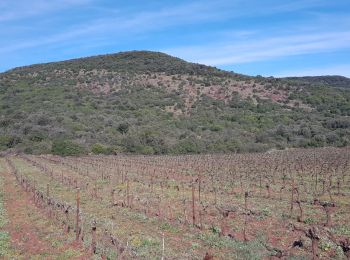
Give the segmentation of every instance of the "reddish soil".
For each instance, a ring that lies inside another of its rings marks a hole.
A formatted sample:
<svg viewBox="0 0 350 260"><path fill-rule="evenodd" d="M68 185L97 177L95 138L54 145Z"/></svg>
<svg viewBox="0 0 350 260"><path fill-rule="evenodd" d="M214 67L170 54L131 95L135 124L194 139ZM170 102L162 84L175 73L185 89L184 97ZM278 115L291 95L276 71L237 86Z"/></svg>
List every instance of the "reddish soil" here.
<svg viewBox="0 0 350 260"><path fill-rule="evenodd" d="M68 258L70 259L89 259L88 254L85 253L81 245L67 242L68 238L64 237L64 233L61 227L56 226L51 223L48 223L46 216L35 206L31 196L22 190L20 186L16 184L16 179L7 172L2 174L4 178L4 206L6 210L8 222L4 229L10 234L12 247L21 258L28 259L33 256L37 256L41 259L53 259L53 256L64 255L66 250L76 252L76 256ZM48 234L52 232L53 229L55 232L55 237L46 238ZM57 247L52 246L53 242L57 242L61 245ZM46 226L51 230L44 230Z"/></svg>

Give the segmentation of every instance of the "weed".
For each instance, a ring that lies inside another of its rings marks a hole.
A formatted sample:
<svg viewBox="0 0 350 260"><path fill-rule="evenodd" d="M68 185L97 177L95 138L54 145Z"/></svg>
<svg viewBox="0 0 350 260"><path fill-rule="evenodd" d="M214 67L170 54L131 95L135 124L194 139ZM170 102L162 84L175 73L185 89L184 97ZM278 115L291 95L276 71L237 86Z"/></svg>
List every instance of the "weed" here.
<svg viewBox="0 0 350 260"><path fill-rule="evenodd" d="M9 258L11 257L8 257L12 254L12 250L10 246L10 237L8 233L9 232L1 231L0 232L0 257ZM0 176L0 229L3 229L7 222L6 214L3 203L3 190L2 188L3 184L3 180Z"/></svg>
<svg viewBox="0 0 350 260"><path fill-rule="evenodd" d="M307 218L305 218L304 223L307 224L314 224L316 222L313 218L309 217Z"/></svg>
<svg viewBox="0 0 350 260"><path fill-rule="evenodd" d="M61 254L57 256L56 260L67 260L78 257L80 254L80 252L76 250L70 249L68 249L62 253Z"/></svg>
<svg viewBox="0 0 350 260"><path fill-rule="evenodd" d="M209 229L213 232L212 233L217 235L221 233L221 229L219 227L213 226Z"/></svg>
<svg viewBox="0 0 350 260"><path fill-rule="evenodd" d="M178 233L180 231L179 228L172 225L166 222L164 222L160 225L160 229L164 231L167 231L174 234Z"/></svg>
<svg viewBox="0 0 350 260"><path fill-rule="evenodd" d="M350 237L350 226L348 225L338 225L340 226L336 226L333 228L332 229L333 232L339 235L342 235Z"/></svg>

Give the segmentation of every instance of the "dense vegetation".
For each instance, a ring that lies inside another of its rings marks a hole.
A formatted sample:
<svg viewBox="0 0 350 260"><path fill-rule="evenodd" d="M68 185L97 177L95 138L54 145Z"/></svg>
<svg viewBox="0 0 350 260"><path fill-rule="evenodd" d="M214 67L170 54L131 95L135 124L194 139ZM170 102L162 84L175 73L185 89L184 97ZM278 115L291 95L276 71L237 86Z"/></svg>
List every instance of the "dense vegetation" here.
<svg viewBox="0 0 350 260"><path fill-rule="evenodd" d="M334 86L328 78L326 83L319 80L317 84L300 79L281 79L245 76L202 65L190 63L161 53L145 52L127 52L122 53L19 68L0 74L0 151L11 150L35 154L50 153L66 155L84 154L89 152L107 154L120 152L150 154L163 154L262 151L273 148L300 147L343 146L350 144L350 90L336 80ZM212 90L219 85L219 94L206 94L205 89ZM232 91L231 84L241 87L242 92ZM249 87L253 91L251 96L243 95ZM275 100L274 96L282 96L286 99ZM187 100L187 94L191 92L194 96ZM343 83L349 80L345 78Z"/></svg>
<svg viewBox="0 0 350 260"><path fill-rule="evenodd" d="M295 83L296 83L308 85L325 86L336 87L345 88L349 88L350 86L350 79L342 76L307 76L305 77L291 77L285 78Z"/></svg>

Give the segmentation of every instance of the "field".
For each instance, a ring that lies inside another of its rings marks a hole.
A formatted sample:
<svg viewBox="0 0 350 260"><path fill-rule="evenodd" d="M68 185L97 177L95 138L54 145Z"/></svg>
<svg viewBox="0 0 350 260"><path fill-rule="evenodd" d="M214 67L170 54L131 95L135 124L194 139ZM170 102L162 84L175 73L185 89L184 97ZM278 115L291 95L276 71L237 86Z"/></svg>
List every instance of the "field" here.
<svg viewBox="0 0 350 260"><path fill-rule="evenodd" d="M0 158L0 228L0 257L20 259L43 259L267 259L350 259L350 147L339 148L298 149L265 153L220 155L154 156L95 156L71 157L18 155Z"/></svg>

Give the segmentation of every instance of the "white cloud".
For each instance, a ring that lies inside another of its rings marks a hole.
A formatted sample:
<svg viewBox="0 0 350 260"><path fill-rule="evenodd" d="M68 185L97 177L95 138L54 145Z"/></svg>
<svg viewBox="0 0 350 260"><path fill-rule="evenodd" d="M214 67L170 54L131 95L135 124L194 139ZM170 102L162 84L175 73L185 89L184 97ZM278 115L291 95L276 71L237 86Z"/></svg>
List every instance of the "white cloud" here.
<svg viewBox="0 0 350 260"><path fill-rule="evenodd" d="M160 30L167 27L175 25L177 26L190 23L199 22L206 20L223 19L224 15L219 9L213 12L213 8L218 8L218 3L208 2L199 2L189 3L172 7L162 8L158 10L139 12L132 14L122 14L122 12L113 12L113 17L100 18L86 22L69 29L68 28L63 32L50 35L40 38L26 40L25 42L0 48L0 53L15 51L23 49L47 45L74 39L80 38L84 36L90 39L98 38L101 34L108 36L114 33L120 37L127 36L137 33L143 33L155 30ZM40 6L40 11L36 9L35 13L41 13L47 8L53 9L54 4L47 5L42 5L40 0L35 0L36 4ZM63 1L73 4L78 3L84 3L89 0L67 0ZM21 12L14 14L14 17L18 16ZM56 4L61 3L56 0ZM0 20L5 17L0 16Z"/></svg>
<svg viewBox="0 0 350 260"><path fill-rule="evenodd" d="M318 14L318 20L313 19L303 20L301 24L296 23L284 25L267 25L263 32L257 24L254 28L235 23L236 19L240 23L246 18L265 16L310 9L311 7L327 5L331 2L324 0L299 0L291 1L269 0L264 1L220 0L187 1L183 4L168 4L158 3L157 7L145 9L143 6L128 10L118 9L106 10L95 0L32 0L29 5L27 0L0 0L0 21L12 22L20 19L42 15L49 20L56 15L60 16L60 11L74 7L84 7L98 10L93 18L87 16L81 20L76 20L74 24L63 24L53 28L43 28L47 33L41 33L39 37L22 36L20 30L16 31L18 36L14 44L0 40L0 53L9 54L17 51L42 47L57 47L69 44L71 47L79 45L100 46L111 44L120 41L132 41L137 36L151 36L150 32L160 31L174 27L186 30L185 26L191 24L202 24L209 27L211 23L227 21L233 28L216 29L214 34L210 36L210 29L204 32L198 32L201 37L214 39L210 42L184 47L174 45L174 48L165 48L161 51L192 61L212 65L229 65L267 60L294 55L327 52L346 48L350 48L350 42L349 17L329 16L324 20L324 16ZM8 28L5 22L5 26L0 27L3 31ZM319 25L316 21L322 21Z"/></svg>
<svg viewBox="0 0 350 260"><path fill-rule="evenodd" d="M350 31L341 31L329 33L316 32L307 34L285 35L277 37L265 37L261 39L253 38L243 40L238 43L222 42L212 43L209 45L203 45L181 48L165 49L164 51L173 55L196 62L211 65L226 65L237 64L267 60L283 57L304 54L319 53L332 51L346 48L350 48Z"/></svg>

